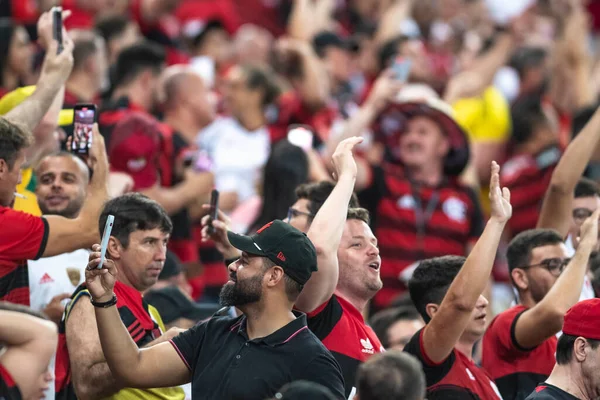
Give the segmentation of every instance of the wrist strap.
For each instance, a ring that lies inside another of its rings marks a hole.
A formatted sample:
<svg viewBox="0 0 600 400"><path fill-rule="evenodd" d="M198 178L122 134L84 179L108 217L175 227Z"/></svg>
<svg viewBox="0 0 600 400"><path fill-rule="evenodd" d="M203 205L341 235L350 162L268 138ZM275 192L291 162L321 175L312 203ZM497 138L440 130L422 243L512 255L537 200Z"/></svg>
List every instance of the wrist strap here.
<svg viewBox="0 0 600 400"><path fill-rule="evenodd" d="M92 297L91 302L94 307L103 308L107 308L113 306L117 304L117 297L114 293L113 296L114 297L110 300L105 302L96 302Z"/></svg>

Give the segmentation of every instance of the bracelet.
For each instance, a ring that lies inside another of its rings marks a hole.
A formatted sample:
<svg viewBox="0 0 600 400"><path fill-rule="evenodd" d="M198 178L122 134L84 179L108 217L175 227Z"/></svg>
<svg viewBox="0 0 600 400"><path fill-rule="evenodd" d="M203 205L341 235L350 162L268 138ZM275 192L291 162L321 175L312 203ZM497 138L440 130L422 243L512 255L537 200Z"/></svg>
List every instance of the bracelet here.
<svg viewBox="0 0 600 400"><path fill-rule="evenodd" d="M117 304L117 297L114 293L113 296L113 298L108 301L104 302L96 302L92 297L91 302L94 307L103 308L107 308L113 306Z"/></svg>

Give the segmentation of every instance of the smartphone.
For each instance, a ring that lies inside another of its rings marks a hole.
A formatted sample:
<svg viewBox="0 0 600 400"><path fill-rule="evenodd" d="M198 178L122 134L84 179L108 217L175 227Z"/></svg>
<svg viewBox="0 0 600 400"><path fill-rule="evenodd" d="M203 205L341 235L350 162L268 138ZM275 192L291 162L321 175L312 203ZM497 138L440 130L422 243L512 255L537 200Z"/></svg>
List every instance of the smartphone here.
<svg viewBox="0 0 600 400"><path fill-rule="evenodd" d="M212 236L215 232L214 228L212 225L212 221L217 220L218 220L218 209L219 191L215 189L213 189L211 193L210 209L209 213L208 230L208 234Z"/></svg>
<svg viewBox="0 0 600 400"><path fill-rule="evenodd" d="M105 257L109 239L110 237L114 221L114 215L108 215L101 243L101 260L97 268L97 269L101 269L105 260Z"/></svg>
<svg viewBox="0 0 600 400"><path fill-rule="evenodd" d="M394 62L392 66L396 79L401 82L406 82L408 79L411 70L412 62L409 58L401 57L397 57Z"/></svg>
<svg viewBox="0 0 600 400"><path fill-rule="evenodd" d="M53 28L53 36L58 43L57 55L62 52L63 48L62 27L63 27L62 20L62 7L57 6L52 8Z"/></svg>
<svg viewBox="0 0 600 400"><path fill-rule="evenodd" d="M96 106L93 104L77 104L74 109L74 116L73 120L74 126L70 151L75 153L88 155L92 144L93 130L93 125L96 120Z"/></svg>

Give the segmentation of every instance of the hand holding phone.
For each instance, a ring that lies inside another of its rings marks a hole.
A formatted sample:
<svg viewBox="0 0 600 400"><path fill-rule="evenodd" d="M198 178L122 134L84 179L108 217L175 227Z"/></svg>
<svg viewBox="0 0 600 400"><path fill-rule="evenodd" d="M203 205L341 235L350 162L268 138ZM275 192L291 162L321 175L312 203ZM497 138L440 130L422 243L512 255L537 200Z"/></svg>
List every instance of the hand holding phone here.
<svg viewBox="0 0 600 400"><path fill-rule="evenodd" d="M209 215L208 225L207 227L209 236L215 234L215 230L212 225L212 221L218 220L218 210L219 190L213 189L211 193L211 197Z"/></svg>
<svg viewBox="0 0 600 400"><path fill-rule="evenodd" d="M74 116L73 120L74 126L70 149L71 152L86 155L88 155L92 145L93 130L93 126L96 120L96 106L93 104L77 104L74 109Z"/></svg>
<svg viewBox="0 0 600 400"><path fill-rule="evenodd" d="M105 258L107 248L109 239L111 234L112 228L114 221L114 216L112 215L108 215L103 235L101 243L101 259L97 269L101 269L103 265Z"/></svg>
<svg viewBox="0 0 600 400"><path fill-rule="evenodd" d="M412 65L412 61L408 58L402 57L400 56L395 59L393 66L392 64L392 69L394 72L395 77L398 81L403 83L407 81L409 77Z"/></svg>
<svg viewBox="0 0 600 400"><path fill-rule="evenodd" d="M53 35L54 39L58 42L57 54L61 53L63 49L63 43L62 30L63 26L62 21L62 7L55 6L51 9L53 21Z"/></svg>

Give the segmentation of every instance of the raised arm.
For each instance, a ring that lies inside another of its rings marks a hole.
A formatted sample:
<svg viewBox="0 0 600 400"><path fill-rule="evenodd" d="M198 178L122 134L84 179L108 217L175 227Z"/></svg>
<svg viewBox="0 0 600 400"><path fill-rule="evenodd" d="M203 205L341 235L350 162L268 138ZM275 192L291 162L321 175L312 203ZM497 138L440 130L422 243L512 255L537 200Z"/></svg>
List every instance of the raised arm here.
<svg viewBox="0 0 600 400"><path fill-rule="evenodd" d="M598 218L600 218L600 209L594 212L583 224L581 230L581 240L574 256L550 290L538 304L523 313L517 320L515 327L515 341L521 347L527 349L536 347L549 338L553 336L562 329L564 314L579 300L591 252L595 247L598 240Z"/></svg>
<svg viewBox="0 0 600 400"><path fill-rule="evenodd" d="M337 183L332 192L317 213L311 225L307 235L316 248L317 255L318 271L313 273L310 280L306 283L295 305L296 308L304 312L311 312L330 298L333 294L338 283L339 270L337 252L343 233L347 215L349 202L352 196L357 172L357 167L352 154L352 148L363 140L359 137L353 137L340 142L333 156L333 162L337 179Z"/></svg>
<svg viewBox="0 0 600 400"><path fill-rule="evenodd" d="M127 328L122 324L116 305L105 308L94 307L96 320L102 351L113 376L126 387L137 388L145 388L168 387L184 384L190 381L190 371L171 343L164 342L145 349L139 349L128 333ZM93 299L97 302L108 302L115 296L113 290L117 273L116 266L112 260L106 259L101 270L97 269L100 259L100 245L94 245L86 272L86 284Z"/></svg>
<svg viewBox="0 0 600 400"><path fill-rule="evenodd" d="M490 186L491 216L483 232L460 271L451 284L438 310L423 330L423 344L426 355L435 363L442 362L450 355L467 325L477 301L486 288L493 265L498 245L505 225L512 214L512 208L510 204L510 191L506 188L500 189L499 178L499 166L493 161Z"/></svg>
<svg viewBox="0 0 600 400"><path fill-rule="evenodd" d="M214 181L212 173L204 173L190 172L184 181L170 188L163 187L156 185L140 192L159 203L166 211L170 216L192 203L199 198L203 198L207 196L213 186Z"/></svg>
<svg viewBox="0 0 600 400"><path fill-rule="evenodd" d="M566 237L572 216L571 211L575 187L581 177L593 154L600 142L600 107L575 139L570 143L554 171L542 205L541 213L537 224L537 228L555 229L562 237Z"/></svg>
<svg viewBox="0 0 600 400"><path fill-rule="evenodd" d="M48 238L43 257L49 257L82 248L90 248L92 244L99 241L98 221L104 203L108 198L108 162L103 138L98 129L97 124L94 124L93 132L92 147L88 161L94 172L89 185L89 190L83 207L78 217L74 219L69 219L59 216L45 216L49 228Z"/></svg>

